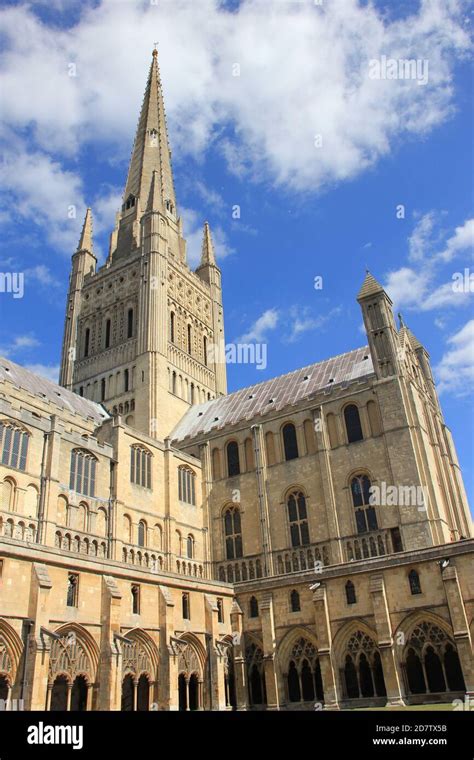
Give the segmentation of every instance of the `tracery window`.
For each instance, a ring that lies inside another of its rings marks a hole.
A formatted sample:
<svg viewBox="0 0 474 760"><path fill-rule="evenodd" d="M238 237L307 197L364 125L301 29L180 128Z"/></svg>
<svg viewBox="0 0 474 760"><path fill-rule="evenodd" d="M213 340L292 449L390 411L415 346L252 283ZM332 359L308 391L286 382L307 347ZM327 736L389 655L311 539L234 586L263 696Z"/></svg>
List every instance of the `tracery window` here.
<svg viewBox="0 0 474 760"><path fill-rule="evenodd" d="M356 524L358 533L364 533L369 531L378 529L375 507L370 504L370 496L371 482L367 475L362 474L354 477L351 482L351 489L353 504L355 510Z"/></svg>
<svg viewBox="0 0 474 760"><path fill-rule="evenodd" d="M288 515L290 527L291 543L293 547L303 546L310 543L307 515L306 500L305 495L300 491L294 491L288 495L287 501Z"/></svg>
<svg viewBox="0 0 474 760"><path fill-rule="evenodd" d="M138 445L134 445L130 447L131 457L131 462L130 479L132 483L146 488L151 489L151 464L152 454L146 449Z"/></svg>
<svg viewBox="0 0 474 760"><path fill-rule="evenodd" d="M238 506L234 505L227 508L224 513L224 529L226 552L226 559L232 559L241 558L243 554L242 539L241 520L240 510Z"/></svg>
<svg viewBox="0 0 474 760"><path fill-rule="evenodd" d="M0 449L2 453L1 464L23 471L26 469L26 463L29 439L29 435L24 429L17 425L8 421L4 420L0 422Z"/></svg>
<svg viewBox="0 0 474 760"><path fill-rule="evenodd" d="M196 476L194 471L189 468L181 465L178 469L178 484L179 500L192 505L196 504L195 482Z"/></svg>
<svg viewBox="0 0 474 760"><path fill-rule="evenodd" d="M70 489L77 493L89 496L95 496L95 491L96 467L97 463L96 457L86 450L78 449L73 449L71 453L70 478Z"/></svg>

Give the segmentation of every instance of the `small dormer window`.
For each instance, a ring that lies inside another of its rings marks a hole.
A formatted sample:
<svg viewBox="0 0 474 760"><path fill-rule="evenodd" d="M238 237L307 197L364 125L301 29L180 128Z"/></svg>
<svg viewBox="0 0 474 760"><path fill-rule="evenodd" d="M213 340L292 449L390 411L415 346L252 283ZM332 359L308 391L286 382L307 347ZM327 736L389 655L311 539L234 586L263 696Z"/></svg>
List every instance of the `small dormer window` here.
<svg viewBox="0 0 474 760"><path fill-rule="evenodd" d="M158 145L158 133L156 129L151 129L149 133L149 138L150 146L153 147L157 147Z"/></svg>

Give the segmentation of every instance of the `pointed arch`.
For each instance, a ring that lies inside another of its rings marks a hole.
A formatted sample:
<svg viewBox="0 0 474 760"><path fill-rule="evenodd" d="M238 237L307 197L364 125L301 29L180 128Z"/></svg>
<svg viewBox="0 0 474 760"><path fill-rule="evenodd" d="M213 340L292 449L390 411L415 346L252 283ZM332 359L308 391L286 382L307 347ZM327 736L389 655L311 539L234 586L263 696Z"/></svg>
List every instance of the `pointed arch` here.
<svg viewBox="0 0 474 760"><path fill-rule="evenodd" d="M54 640L51 646L48 681L52 684L58 676L65 676L68 681L72 683L77 676L83 676L89 684L94 684L97 679L99 656L99 648L94 638L84 627L79 624L72 622L60 626L54 632L60 636L60 640ZM68 634L74 634L75 640L68 640Z"/></svg>
<svg viewBox="0 0 474 760"><path fill-rule="evenodd" d="M130 673L137 679L142 675L147 675L152 682L157 680L158 676L159 656L156 644L148 633L142 629L138 628L132 628L123 635L133 642L130 644L122 643L122 668L123 676Z"/></svg>
<svg viewBox="0 0 474 760"><path fill-rule="evenodd" d="M23 650L23 644L20 637L13 627L6 621L0 618L0 674L6 678L10 686L14 684L17 676L18 668Z"/></svg>

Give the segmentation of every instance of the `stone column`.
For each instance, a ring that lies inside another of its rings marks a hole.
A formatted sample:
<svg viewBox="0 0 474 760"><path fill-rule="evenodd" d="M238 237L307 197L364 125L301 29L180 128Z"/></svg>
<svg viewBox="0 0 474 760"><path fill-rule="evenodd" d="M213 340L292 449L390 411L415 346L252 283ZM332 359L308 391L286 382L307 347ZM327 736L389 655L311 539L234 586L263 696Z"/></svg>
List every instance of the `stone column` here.
<svg viewBox="0 0 474 760"><path fill-rule="evenodd" d="M121 650L114 641L114 633L120 633L121 607L122 596L115 580L112 576L105 575L102 579L101 622L101 630L99 676L98 710L121 710L122 663Z"/></svg>
<svg viewBox="0 0 474 760"><path fill-rule="evenodd" d="M234 599L230 613L233 641L234 672L237 710L247 710L248 706L248 694L247 675L245 657L245 646L243 634L243 625L242 623L243 613L236 599Z"/></svg>
<svg viewBox="0 0 474 760"><path fill-rule="evenodd" d="M263 561L263 576L274 575L272 546L269 517L269 508L266 487L266 455L262 425L252 425L253 440L255 459L257 484L259 513L261 532L261 538Z"/></svg>
<svg viewBox="0 0 474 760"><path fill-rule="evenodd" d="M38 563L33 563L31 573L30 597L28 615L34 622L34 628L28 638L28 654L26 667L24 691L25 709L30 710L44 710L47 699L47 694L49 667L49 655L51 644L49 638L41 635L40 630L42 626L48 629L50 617L50 597L52 585L46 565Z"/></svg>
<svg viewBox="0 0 474 760"><path fill-rule="evenodd" d="M211 702L213 710L226 710L225 691L225 649L218 643L219 631L219 627L218 618L219 612L216 598L205 593L205 604L206 630L209 634L208 649L208 654L210 661L211 683Z"/></svg>
<svg viewBox="0 0 474 760"><path fill-rule="evenodd" d="M474 698L474 666L473 649L465 607L460 587L456 568L453 564L449 564L442 572L442 576L452 624L454 638L456 645L463 674L466 688L466 692L470 698Z"/></svg>
<svg viewBox="0 0 474 760"><path fill-rule="evenodd" d="M273 599L272 594L268 593L262 598L259 604L259 608L262 625L263 650L264 658L264 669L267 698L267 707L271 710L279 710L279 696L276 677L275 666L276 638L274 620Z"/></svg>
<svg viewBox="0 0 474 760"><path fill-rule="evenodd" d="M319 407L313 411L313 422L315 434L317 452L316 456L319 463L323 492L324 503L326 508L326 515L328 530L331 546L331 558L332 564L343 562L343 555L340 537L341 536L338 519L334 489L332 477L330 455L330 446L326 429L326 425L322 407Z"/></svg>
<svg viewBox="0 0 474 760"><path fill-rule="evenodd" d="M339 702L340 698L337 677L337 665L334 661L332 650L332 639L326 587L322 582L318 589L313 592L313 601L315 612L315 622L318 641L318 650L324 694L324 710L336 710L340 707Z"/></svg>
<svg viewBox="0 0 474 760"><path fill-rule="evenodd" d="M175 625L174 621L175 611L174 601L169 589L163 585L159 585L159 592L160 647L159 647L160 675L158 689L158 710L178 710L179 704L177 658L174 654L170 643L171 637L175 635Z"/></svg>
<svg viewBox="0 0 474 760"><path fill-rule="evenodd" d="M392 629L385 588L383 574L370 575L369 587L377 634L377 642L381 658L387 696L387 704L393 706L401 706L405 705L404 699L405 695L402 675L398 665L393 646Z"/></svg>

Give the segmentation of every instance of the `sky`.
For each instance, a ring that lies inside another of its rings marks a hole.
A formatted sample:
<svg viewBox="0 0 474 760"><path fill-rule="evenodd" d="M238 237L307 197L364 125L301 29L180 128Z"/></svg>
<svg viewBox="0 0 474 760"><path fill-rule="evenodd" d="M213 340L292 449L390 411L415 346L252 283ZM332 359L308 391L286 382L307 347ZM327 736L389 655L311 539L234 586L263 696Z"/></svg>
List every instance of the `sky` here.
<svg viewBox="0 0 474 760"><path fill-rule="evenodd" d="M471 504L474 500L473 435L474 324L473 201L472 5L462 0L373 0L227 0L41 0L0 2L0 235L0 273L24 273L24 293L0 292L0 354L57 381L70 258L77 245L87 205L93 207L95 248L102 263L122 193L154 43L158 44L179 211L183 219L191 267L198 264L203 222L209 220L223 273L226 341L251 340L267 344L267 367L239 364L227 366L230 391L367 344L356 296L367 268L383 283L405 322L429 352L446 421L454 436Z"/></svg>

